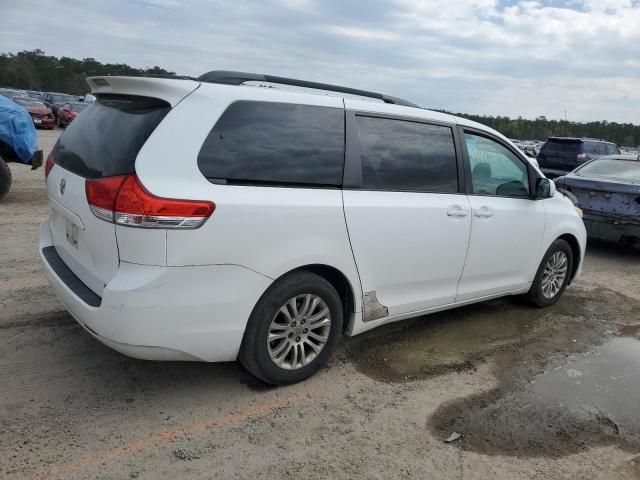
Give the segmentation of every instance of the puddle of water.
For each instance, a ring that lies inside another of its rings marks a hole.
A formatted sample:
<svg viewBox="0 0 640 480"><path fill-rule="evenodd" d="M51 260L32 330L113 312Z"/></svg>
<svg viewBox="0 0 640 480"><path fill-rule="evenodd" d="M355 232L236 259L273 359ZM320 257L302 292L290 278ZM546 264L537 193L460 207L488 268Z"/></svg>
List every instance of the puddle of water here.
<svg viewBox="0 0 640 480"><path fill-rule="evenodd" d="M371 377L384 381L403 382L454 371L472 369L477 362L492 356L491 366L497 382L496 388L440 405L427 424L439 438L446 439L455 431L463 436L452 445L486 454L556 457L578 452L595 445L615 445L633 452L640 452L640 303L610 290L581 290L573 286L555 306L543 310L512 299L503 299L427 316L399 325L390 325L346 341L347 354L358 370Z"/></svg>
<svg viewBox="0 0 640 480"><path fill-rule="evenodd" d="M628 325L624 326L619 330L618 334L621 336L636 336L640 337L640 324L635 324L637 325Z"/></svg>
<svg viewBox="0 0 640 480"><path fill-rule="evenodd" d="M547 371L536 377L526 386L502 394L498 389L478 395L454 401L442 407L431 420L432 426L443 439L451 430L462 434L460 447L489 454L502 454L524 456L546 456L555 457L577 452L594 445L617 445L630 451L638 451L640 447L640 417L638 410L640 395L640 340L629 337L614 337L602 345L569 360L565 365Z"/></svg>
<svg viewBox="0 0 640 480"><path fill-rule="evenodd" d="M533 337L542 321L552 315L568 315L572 310L574 316L582 309L570 299L549 309L534 308L520 302L507 299L502 299L450 311L429 315L400 326L390 325L353 339L346 344L351 359L359 370L369 376L384 381L404 381L443 373L449 370L464 370L472 367L474 363L488 354L504 347L518 345Z"/></svg>

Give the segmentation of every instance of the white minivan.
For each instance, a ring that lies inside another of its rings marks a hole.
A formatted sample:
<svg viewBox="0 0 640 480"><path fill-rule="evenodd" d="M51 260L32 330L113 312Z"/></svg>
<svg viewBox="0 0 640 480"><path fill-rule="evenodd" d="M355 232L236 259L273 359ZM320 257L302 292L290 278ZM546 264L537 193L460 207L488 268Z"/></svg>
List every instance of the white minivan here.
<svg viewBox="0 0 640 480"><path fill-rule="evenodd" d="M47 161L45 173L51 215L41 225L40 252L51 285L68 311L95 338L125 355L151 360L240 361L252 374L269 383L286 384L307 378L328 360L341 335L355 335L383 324L501 296L526 294L539 307L553 304L580 271L587 239L579 211L506 137L478 123L418 107L404 100L369 91L263 75L214 70L198 78L94 77L87 80L96 99L59 139Z"/></svg>

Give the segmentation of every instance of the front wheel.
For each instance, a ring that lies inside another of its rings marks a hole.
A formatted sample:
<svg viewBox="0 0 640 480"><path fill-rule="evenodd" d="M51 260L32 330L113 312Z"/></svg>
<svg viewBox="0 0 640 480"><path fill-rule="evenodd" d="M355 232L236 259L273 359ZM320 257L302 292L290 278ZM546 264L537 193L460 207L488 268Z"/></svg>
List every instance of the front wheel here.
<svg viewBox="0 0 640 480"><path fill-rule="evenodd" d="M11 171L7 163L0 157L0 201L4 198L9 191L12 183L12 176Z"/></svg>
<svg viewBox="0 0 640 480"><path fill-rule="evenodd" d="M317 371L330 357L342 333L343 317L342 303L335 289L327 280L311 272L299 271L288 275L275 282L263 295L256 305L249 319L238 359L245 368L257 377L270 384L281 385L298 382L307 378Z"/></svg>
<svg viewBox="0 0 640 480"><path fill-rule="evenodd" d="M552 243L543 258L527 296L531 302L540 307L550 306L557 302L566 288L569 282L573 267L573 253L569 244L565 240L559 239Z"/></svg>

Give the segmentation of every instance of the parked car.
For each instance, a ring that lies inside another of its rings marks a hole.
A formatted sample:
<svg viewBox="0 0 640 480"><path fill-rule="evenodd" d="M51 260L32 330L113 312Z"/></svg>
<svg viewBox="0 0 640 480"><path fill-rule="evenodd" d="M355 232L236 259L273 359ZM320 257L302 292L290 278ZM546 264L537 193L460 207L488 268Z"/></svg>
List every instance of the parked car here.
<svg viewBox="0 0 640 480"><path fill-rule="evenodd" d="M583 165L572 172L555 180L557 188L569 191L575 198L584 215L583 219L589 236L604 240L640 246L640 155L615 155L597 158Z"/></svg>
<svg viewBox="0 0 640 480"><path fill-rule="evenodd" d="M51 108L55 118L57 119L58 114L58 110L61 105L65 103L72 102L76 102L76 97L73 95L52 92L48 92L43 95L42 100L47 106Z"/></svg>
<svg viewBox="0 0 640 480"><path fill-rule="evenodd" d="M63 128L69 125L89 104L78 102L72 102L70 103L65 103L60 106L58 110L58 114L57 121L58 126Z"/></svg>
<svg viewBox="0 0 640 480"><path fill-rule="evenodd" d="M3 88L1 89L0 90L0 95L10 99L17 96L22 96L26 97L28 95L24 92L19 90Z"/></svg>
<svg viewBox="0 0 640 480"><path fill-rule="evenodd" d="M582 138L564 137L550 137L541 148L537 158L541 169L547 176L556 177L570 172L580 165L596 157L601 156L621 153L616 144L602 140Z"/></svg>
<svg viewBox="0 0 640 480"><path fill-rule="evenodd" d="M305 379L327 361L341 335L355 335L387 323L506 295L526 295L535 305L546 306L556 302L581 269L587 233L574 205L506 138L492 129L465 119L420 108L404 100L374 92L263 75L213 71L194 80L139 77L98 77L87 79L97 100L65 130L48 159L45 171L51 214L41 225L40 250L48 280L66 308L91 335L112 348L132 357L160 360L239 361L256 376L269 383L284 384Z"/></svg>
<svg viewBox="0 0 640 480"><path fill-rule="evenodd" d="M4 96L0 95L0 201L4 198L11 188L12 180L12 174L8 164L12 162L30 165L34 170L43 164L42 150L37 150L37 134L35 130L33 121L25 109Z"/></svg>
<svg viewBox="0 0 640 480"><path fill-rule="evenodd" d="M43 98L43 92L35 91L27 91L27 96L40 100Z"/></svg>
<svg viewBox="0 0 640 480"><path fill-rule="evenodd" d="M27 110L36 128L41 127L49 129L54 129L56 122L51 109L42 102L29 97L12 97L13 101Z"/></svg>

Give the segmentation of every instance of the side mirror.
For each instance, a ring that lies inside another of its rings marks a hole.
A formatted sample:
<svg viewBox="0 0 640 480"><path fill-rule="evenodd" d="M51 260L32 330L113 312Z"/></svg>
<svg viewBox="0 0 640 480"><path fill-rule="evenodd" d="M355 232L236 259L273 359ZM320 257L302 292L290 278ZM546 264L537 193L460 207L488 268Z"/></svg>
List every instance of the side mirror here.
<svg viewBox="0 0 640 480"><path fill-rule="evenodd" d="M555 190L553 183L549 179L545 178L538 178L536 182L536 186L535 199L544 199L552 197Z"/></svg>

